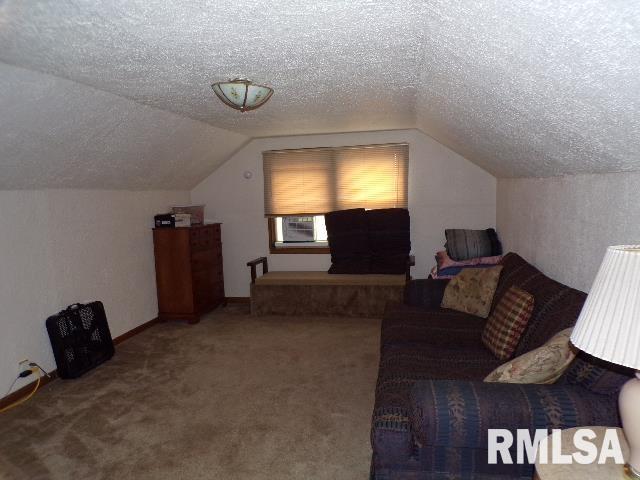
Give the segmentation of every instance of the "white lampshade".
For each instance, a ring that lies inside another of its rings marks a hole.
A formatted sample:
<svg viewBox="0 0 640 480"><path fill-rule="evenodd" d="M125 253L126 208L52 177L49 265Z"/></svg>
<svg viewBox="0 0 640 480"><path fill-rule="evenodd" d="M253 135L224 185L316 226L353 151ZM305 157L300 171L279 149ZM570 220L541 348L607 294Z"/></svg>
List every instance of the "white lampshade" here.
<svg viewBox="0 0 640 480"><path fill-rule="evenodd" d="M213 90L220 100L230 107L244 112L258 108L268 101L273 93L272 89L268 87L254 84L250 80L239 78L225 82L219 82L212 85Z"/></svg>
<svg viewBox="0 0 640 480"><path fill-rule="evenodd" d="M571 341L578 348L597 358L638 370L640 366L640 245L609 246L587 299L571 335Z"/></svg>

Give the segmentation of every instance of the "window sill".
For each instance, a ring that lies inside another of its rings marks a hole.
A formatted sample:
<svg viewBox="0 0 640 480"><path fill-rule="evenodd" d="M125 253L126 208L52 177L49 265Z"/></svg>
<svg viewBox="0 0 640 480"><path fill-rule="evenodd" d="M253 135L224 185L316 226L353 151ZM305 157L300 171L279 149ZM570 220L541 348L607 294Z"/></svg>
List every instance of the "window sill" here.
<svg viewBox="0 0 640 480"><path fill-rule="evenodd" d="M327 242L321 242L304 244L304 243L299 244L291 243L276 242L270 246L270 254L326 254L330 253L329 247Z"/></svg>

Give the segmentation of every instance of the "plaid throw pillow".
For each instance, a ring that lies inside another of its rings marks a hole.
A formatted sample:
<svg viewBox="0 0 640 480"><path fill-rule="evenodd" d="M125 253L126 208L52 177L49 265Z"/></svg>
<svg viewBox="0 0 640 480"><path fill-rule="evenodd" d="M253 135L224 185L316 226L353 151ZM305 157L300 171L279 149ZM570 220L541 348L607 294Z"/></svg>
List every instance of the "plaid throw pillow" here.
<svg viewBox="0 0 640 480"><path fill-rule="evenodd" d="M482 342L498 359L505 360L512 356L532 314L534 303L534 296L517 287L512 286L504 294L489 317L482 333Z"/></svg>

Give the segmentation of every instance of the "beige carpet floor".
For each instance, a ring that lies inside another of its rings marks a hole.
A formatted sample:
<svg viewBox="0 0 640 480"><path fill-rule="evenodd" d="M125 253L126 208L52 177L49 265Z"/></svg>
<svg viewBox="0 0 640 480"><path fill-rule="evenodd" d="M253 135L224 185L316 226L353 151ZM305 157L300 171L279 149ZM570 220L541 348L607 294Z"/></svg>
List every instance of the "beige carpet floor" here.
<svg viewBox="0 0 640 480"><path fill-rule="evenodd" d="M42 389L29 403L0 416L0 479L282 479L367 479L369 470L370 454L369 432L378 358L379 320L344 318L251 317L236 307L218 310L194 326L178 323L159 324L118 346L115 358L77 380L56 380Z"/></svg>

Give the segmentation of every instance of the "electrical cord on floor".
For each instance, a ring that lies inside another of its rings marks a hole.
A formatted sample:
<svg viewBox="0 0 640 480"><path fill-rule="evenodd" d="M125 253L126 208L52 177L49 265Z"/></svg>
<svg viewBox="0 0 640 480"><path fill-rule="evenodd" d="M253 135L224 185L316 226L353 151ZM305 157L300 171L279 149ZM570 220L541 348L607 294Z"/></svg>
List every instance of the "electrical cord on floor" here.
<svg viewBox="0 0 640 480"><path fill-rule="evenodd" d="M15 378L7 394L8 395L15 384L16 381L20 378L25 378L30 375L37 373L38 377L35 383L35 385L31 392L22 398L0 409L0 413L3 413L29 400L35 394L39 387L41 382L42 376L40 370L44 371L36 363L35 366L31 365L31 368L23 371Z"/></svg>

